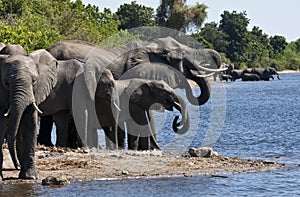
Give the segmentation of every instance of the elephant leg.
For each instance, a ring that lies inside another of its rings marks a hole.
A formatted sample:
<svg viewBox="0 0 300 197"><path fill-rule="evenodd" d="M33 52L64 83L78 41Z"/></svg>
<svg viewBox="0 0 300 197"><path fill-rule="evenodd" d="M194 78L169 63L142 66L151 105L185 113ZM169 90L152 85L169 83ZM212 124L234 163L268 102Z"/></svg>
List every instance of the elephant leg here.
<svg viewBox="0 0 300 197"><path fill-rule="evenodd" d="M24 179L35 179L37 178L37 174L35 166L35 159L34 157L35 153L35 149L37 134L37 124L38 118L37 113L34 108L30 106L24 111L20 125L19 132L20 138L17 138L17 143L22 146L16 150L20 152L18 154L20 157L21 170L19 174L19 178ZM23 142L20 144L20 140Z"/></svg>
<svg viewBox="0 0 300 197"><path fill-rule="evenodd" d="M56 146L61 147L66 147L67 143L68 125L69 113L66 111L61 111L53 115L53 118L56 125L56 134L57 138L56 142Z"/></svg>
<svg viewBox="0 0 300 197"><path fill-rule="evenodd" d="M98 149L99 147L99 143L97 129L95 128L89 128L88 131L87 139L87 143L89 147L93 147Z"/></svg>
<svg viewBox="0 0 300 197"><path fill-rule="evenodd" d="M103 127L102 129L104 130L105 136L106 149L112 150L116 149L116 138L115 134L113 130L113 127Z"/></svg>
<svg viewBox="0 0 300 197"><path fill-rule="evenodd" d="M156 127L154 119L154 115L153 112L149 111L147 113L147 121L149 124L149 135L146 137L141 137L139 140L138 150L150 150L159 149L159 147L157 143L156 134Z"/></svg>
<svg viewBox="0 0 300 197"><path fill-rule="evenodd" d="M52 115L47 115L49 116L44 116L40 118L40 127L38 136L37 141L38 144L48 146L53 146L51 139L51 135L53 126L53 119Z"/></svg>
<svg viewBox="0 0 300 197"><path fill-rule="evenodd" d="M1 129L0 136L0 178L1 178L0 180L3 180L3 175L2 171L3 165L3 151L2 147L4 146L2 146L4 142L5 132L6 134L5 125L4 118L2 117L0 117L0 126L2 130Z"/></svg>
<svg viewBox="0 0 300 197"><path fill-rule="evenodd" d="M74 120L71 114L69 116L68 122L68 126L67 143L67 147L74 148L79 148L83 147L83 144L79 136L75 125Z"/></svg>
<svg viewBox="0 0 300 197"><path fill-rule="evenodd" d="M122 128L118 127L117 130L118 148L121 149L125 149L126 144L125 139L125 132Z"/></svg>
<svg viewBox="0 0 300 197"><path fill-rule="evenodd" d="M135 132L132 131L134 131L133 124L130 122L133 120L128 120L130 121L126 121L127 131L127 136L128 150L136 150L138 149L139 141L140 136Z"/></svg>

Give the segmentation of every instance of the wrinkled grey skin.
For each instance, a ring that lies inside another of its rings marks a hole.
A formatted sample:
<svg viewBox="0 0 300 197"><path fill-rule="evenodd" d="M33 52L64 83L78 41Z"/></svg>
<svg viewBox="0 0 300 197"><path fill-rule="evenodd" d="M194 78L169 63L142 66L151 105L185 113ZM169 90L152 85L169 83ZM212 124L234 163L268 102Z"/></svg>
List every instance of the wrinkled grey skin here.
<svg viewBox="0 0 300 197"><path fill-rule="evenodd" d="M65 147L67 142L68 132L68 122L73 108L72 106L73 102L72 98L73 94L74 84L76 84L76 80L84 79L84 66L88 65L74 59L69 60L65 60L57 61L57 66L56 73L53 77L57 82L55 87L52 88L50 93L47 97L38 107L44 112L40 116L42 117L52 115L57 128L57 137L56 146ZM50 53L45 50L39 50L30 55L33 59L38 60L42 58L51 58L55 59ZM84 98L79 100L84 101L78 105L83 106L90 104L86 102L93 103L88 99L90 96L88 91L80 91L80 96ZM103 86L106 85L105 89L112 89L112 84L109 82L111 81L103 82L101 78L96 80L100 83L101 82ZM102 71L101 76L104 77L106 73ZM85 81L81 81L81 84L86 85ZM86 87L81 88L84 90L89 89ZM93 65L89 65L90 67L95 66ZM98 69L103 67L97 67ZM100 73L97 74L100 76Z"/></svg>
<svg viewBox="0 0 300 197"><path fill-rule="evenodd" d="M0 64L1 87L5 93L6 98L1 98L8 101L8 103L4 103L4 108L1 109L2 114L4 109L7 122L6 131L1 132L1 140L0 145L2 146L4 136L7 135L8 148L15 166L16 168L18 164L16 157L15 144L16 141L17 154L21 167L19 178L28 179L35 179L37 176L34 160L34 149L36 142L37 118L37 108L33 106L40 104L49 94L51 89L56 83L52 76L56 69L56 60L52 61L42 61L38 64L30 57L22 55L11 55L1 59ZM1 156L1 177L2 175L2 163L3 159ZM38 74L42 72L45 73L42 77ZM1 118L5 115L1 114Z"/></svg>
<svg viewBox="0 0 300 197"><path fill-rule="evenodd" d="M101 126L104 130L106 135L106 143L108 149L125 148L125 139L124 124L126 121L128 141L128 149L137 150L144 150L159 149L156 139L153 136L152 130L150 126L152 120L148 110L158 108L157 104L161 104L166 109L172 111L174 107L182 112L182 120L180 123L174 122L173 127L174 131L180 133L185 133L189 127L189 119L185 102L182 98L175 94L175 92L163 81L139 79L129 79L127 80L115 80L115 87L113 90L113 94L111 99L104 99L102 94L98 90L102 89L99 85L97 88L95 102L96 110L98 119ZM120 111L113 111L114 107L113 102L120 107ZM119 126L114 126L117 122ZM178 128L179 124L182 128ZM145 136L151 136L149 138Z"/></svg>
<svg viewBox="0 0 300 197"><path fill-rule="evenodd" d="M242 76L242 81L259 81L260 79L261 78L257 75L253 73L244 73Z"/></svg>
<svg viewBox="0 0 300 197"><path fill-rule="evenodd" d="M14 55L16 54L25 55L26 57L27 53L23 47L21 45L17 44L10 44L3 46L4 47L0 50L0 54Z"/></svg>
<svg viewBox="0 0 300 197"><path fill-rule="evenodd" d="M130 43L126 45L106 50L97 48L96 50L92 45L78 41L60 42L48 48L47 50L58 59L65 59L76 58L84 61L93 50L93 55L100 59L108 69L112 71L114 78L117 79L127 70L139 64L147 62L158 62L170 65L177 69L186 77L196 82L199 86L201 90L201 94L197 97L189 94L188 98L191 103L195 105L201 105L207 102L210 96L210 88L206 79L197 76L190 71L195 70L199 70L198 64L213 63L217 65L216 67L220 67L221 60L220 56L217 52L208 49L204 50L198 50L190 48L169 37L158 39L150 43Z"/></svg>

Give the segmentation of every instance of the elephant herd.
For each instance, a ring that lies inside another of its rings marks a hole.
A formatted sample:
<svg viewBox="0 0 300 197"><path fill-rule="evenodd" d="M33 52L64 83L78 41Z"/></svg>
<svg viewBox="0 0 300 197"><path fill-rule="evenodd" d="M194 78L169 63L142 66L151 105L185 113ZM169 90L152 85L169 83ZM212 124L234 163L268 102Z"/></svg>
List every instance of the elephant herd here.
<svg viewBox="0 0 300 197"><path fill-rule="evenodd" d="M265 81L269 81L270 79L274 79L274 76L272 75L277 75L277 78L280 79L279 75L275 68L270 67L266 68L251 68L242 70L234 69L234 68L233 64L229 64L228 66L227 64L228 69L223 73L220 76L221 80L223 80L227 82L230 81L236 81L234 80L240 79L243 81L258 81L262 80Z"/></svg>
<svg viewBox="0 0 300 197"><path fill-rule="evenodd" d="M170 37L156 39L150 42L132 42L115 48L103 49L83 41L65 41L59 42L45 49L39 49L29 54L19 45L3 45L0 54L0 147L0 175L3 180L2 168L3 158L2 145L6 139L11 157L16 169L20 168L19 178L26 179L33 179L37 178L34 159L36 142L52 146L51 139L52 122L56 124L56 146L64 147L71 146L95 147L99 147L97 129L103 128L106 138L106 148L113 149L125 149L127 144L128 149L137 150L144 150L159 149L156 137L155 123L152 110L162 111L162 109L173 111L173 107L180 112L181 118L175 116L173 121L172 128L176 133L182 134L188 131L190 124L189 116L185 100L174 91L175 87L185 90L187 101L193 105L200 106L207 102L210 97L210 87L204 73L223 71L227 69L219 69L221 65L221 58L217 51L210 49L195 49L187 46ZM193 95L193 90L186 79L194 80L200 90L201 94L197 97ZM214 69L208 68L207 57L210 59L209 64L214 64ZM40 129L38 133L38 120L40 120Z"/></svg>

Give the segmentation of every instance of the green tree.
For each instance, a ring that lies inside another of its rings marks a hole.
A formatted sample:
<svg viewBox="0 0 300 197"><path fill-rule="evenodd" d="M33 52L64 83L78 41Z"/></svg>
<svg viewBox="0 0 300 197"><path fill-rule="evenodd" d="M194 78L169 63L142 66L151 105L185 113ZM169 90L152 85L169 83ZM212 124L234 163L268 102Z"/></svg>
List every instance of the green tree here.
<svg viewBox="0 0 300 197"><path fill-rule="evenodd" d="M226 41L230 44L228 44L226 52L226 56L232 60L230 61L237 62L242 62L243 60L243 54L244 54L248 44L248 34L247 27L249 23L250 20L246 17L246 12L237 13L236 11L230 12L225 10L223 14L221 14L221 18L222 18L220 22L219 29L227 34Z"/></svg>
<svg viewBox="0 0 300 197"><path fill-rule="evenodd" d="M256 26L255 26L251 29L253 30L248 33L248 44L244 54L243 57L244 60L248 66L249 67L265 67L270 65L267 65L266 61L269 61L269 51L271 47L269 40L268 35L263 33L263 31Z"/></svg>
<svg viewBox="0 0 300 197"><path fill-rule="evenodd" d="M162 0L160 5L157 9L157 13L156 17L157 19L158 25L178 30L186 31L192 28L200 29L201 26L203 22L207 15L206 11L207 7L206 5L197 3L196 6L190 7L189 8L186 4L185 6L186 0Z"/></svg>
<svg viewBox="0 0 300 197"><path fill-rule="evenodd" d="M224 52L225 53L227 48L228 48L229 43L227 40L228 35L224 32L219 30L217 23L213 22L209 23L206 23L202 29L201 27L201 32L198 34L201 34L204 38L206 40L214 46L212 48L220 52Z"/></svg>
<svg viewBox="0 0 300 197"><path fill-rule="evenodd" d="M0 8L1 16L10 16L10 21L6 17L2 17L0 33L0 41L7 43L15 43L20 44L29 52L36 49L45 48L54 43L61 40L79 39L91 42L97 44L107 37L118 32L119 21L117 16L108 9L104 9L104 11L100 12L98 7L89 5L85 6L81 0L72 1L68 0L55 0L51 1L45 0L25 0L21 1L17 0L1 0L0 5L4 5Z"/></svg>
<svg viewBox="0 0 300 197"><path fill-rule="evenodd" d="M130 29L135 27L146 26L151 26L155 25L154 13L154 9L150 7L145 7L147 6L137 4L136 1L132 1L130 4L126 3L120 6L117 11L116 13L119 18L120 22L119 28L122 29Z"/></svg>
<svg viewBox="0 0 300 197"><path fill-rule="evenodd" d="M288 43L286 41L285 37L277 35L276 35L272 37L270 37L270 43L273 49L273 53L272 57L275 57L282 53L285 49Z"/></svg>

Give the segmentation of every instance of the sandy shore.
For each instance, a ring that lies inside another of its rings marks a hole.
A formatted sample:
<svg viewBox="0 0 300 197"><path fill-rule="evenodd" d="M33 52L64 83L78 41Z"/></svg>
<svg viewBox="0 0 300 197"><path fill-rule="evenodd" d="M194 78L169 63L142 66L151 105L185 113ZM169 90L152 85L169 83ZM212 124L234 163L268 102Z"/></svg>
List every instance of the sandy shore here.
<svg viewBox="0 0 300 197"><path fill-rule="evenodd" d="M300 73L300 71L298 70L281 70L283 71L278 71L279 74L289 74Z"/></svg>
<svg viewBox="0 0 300 197"><path fill-rule="evenodd" d="M62 149L41 147L37 147L36 156L36 165L38 172L38 180L17 180L19 170L12 170L13 166L7 149L4 149L4 168L3 173L5 180L0 183L6 184L36 183L41 184L43 179L50 176L66 179L70 182L81 181L87 181L111 179L118 179L153 177L184 176L207 175L216 176L226 178L228 174L237 173L243 173L253 171L263 171L272 170L284 167L284 164L266 161L254 161L247 159L242 159L237 157L231 158L220 156L213 156L208 158L192 157L187 154L168 153L159 151L144 152L130 151L124 151L92 150L88 151L69 149Z"/></svg>

